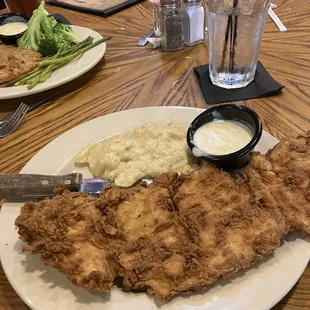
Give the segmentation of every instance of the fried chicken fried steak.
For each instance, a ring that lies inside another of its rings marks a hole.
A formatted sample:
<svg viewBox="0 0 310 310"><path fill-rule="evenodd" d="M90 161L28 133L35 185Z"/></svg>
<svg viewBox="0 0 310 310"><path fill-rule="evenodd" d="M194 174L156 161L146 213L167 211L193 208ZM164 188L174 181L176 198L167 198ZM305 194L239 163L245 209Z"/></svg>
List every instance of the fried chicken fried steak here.
<svg viewBox="0 0 310 310"><path fill-rule="evenodd" d="M165 174L159 177L150 186L140 185L127 189L113 186L104 190L98 199L81 194L65 192L59 196L36 203L28 203L23 206L21 214L16 221L21 239L27 243L24 250L40 254L44 264L57 268L78 286L99 290L110 290L115 276L122 276L125 288L130 289L146 288L149 293L154 294L159 300L163 301L177 294L188 293L206 287L220 278L225 277L251 265L270 253L281 244L281 240L290 231L303 231L309 234L310 230L310 182L310 133L308 135L280 143L266 155L254 154L251 162L242 177L233 178L228 174L210 166L201 168L188 175Z"/></svg>
<svg viewBox="0 0 310 310"><path fill-rule="evenodd" d="M97 201L94 197L79 193L64 192L62 195L58 195L51 199L47 199L36 203L30 202L25 204L22 209L20 215L16 220L16 224L19 229L20 239L28 243L23 250L33 253L40 253L41 258L45 265L56 268L67 276L75 285L90 289L95 289L104 291L108 291L112 288L114 279L117 274L118 264L114 259L114 255L109 246L109 241L101 231L100 221L102 217L101 211L95 207Z"/></svg>
<svg viewBox="0 0 310 310"><path fill-rule="evenodd" d="M42 60L42 55L39 53L31 50L27 50L22 48L13 46L8 46L0 43L0 83L2 83L13 80L24 74L25 74L35 69Z"/></svg>
<svg viewBox="0 0 310 310"><path fill-rule="evenodd" d="M306 135L284 141L277 145L264 156L258 153L253 154L251 162L245 173L245 177L250 188L251 195L262 204L265 209L277 207L285 217L289 231L303 231L310 236L310 130Z"/></svg>

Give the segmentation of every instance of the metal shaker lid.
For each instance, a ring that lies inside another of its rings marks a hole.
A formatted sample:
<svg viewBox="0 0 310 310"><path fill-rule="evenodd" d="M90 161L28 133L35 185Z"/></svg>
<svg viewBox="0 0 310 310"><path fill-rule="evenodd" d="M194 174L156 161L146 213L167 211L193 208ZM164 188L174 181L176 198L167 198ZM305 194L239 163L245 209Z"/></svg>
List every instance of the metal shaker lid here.
<svg viewBox="0 0 310 310"><path fill-rule="evenodd" d="M185 4L186 3L201 3L201 0L183 0Z"/></svg>
<svg viewBox="0 0 310 310"><path fill-rule="evenodd" d="M161 5L165 5L163 6L170 5L179 5L181 4L181 0L160 0Z"/></svg>

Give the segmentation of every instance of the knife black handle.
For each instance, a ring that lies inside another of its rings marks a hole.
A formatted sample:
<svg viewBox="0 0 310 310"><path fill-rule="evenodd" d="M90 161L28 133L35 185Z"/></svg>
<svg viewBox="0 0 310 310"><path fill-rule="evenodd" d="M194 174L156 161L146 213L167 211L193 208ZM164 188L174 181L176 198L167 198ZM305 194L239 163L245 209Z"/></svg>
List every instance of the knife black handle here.
<svg viewBox="0 0 310 310"><path fill-rule="evenodd" d="M60 176L56 175L49 175L27 174L5 175L0 175L0 199L27 197L40 198L47 197L55 196L54 189L61 186L65 186L65 188L71 191L79 191L83 180L82 174L76 173L69 174Z"/></svg>

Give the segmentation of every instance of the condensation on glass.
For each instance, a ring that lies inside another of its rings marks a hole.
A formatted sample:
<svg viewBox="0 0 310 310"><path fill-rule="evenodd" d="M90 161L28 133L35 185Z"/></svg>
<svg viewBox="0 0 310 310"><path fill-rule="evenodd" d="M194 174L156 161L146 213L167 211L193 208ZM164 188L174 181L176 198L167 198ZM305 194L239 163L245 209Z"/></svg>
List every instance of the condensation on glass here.
<svg viewBox="0 0 310 310"><path fill-rule="evenodd" d="M207 0L208 39L209 45L209 72L212 83L223 88L239 88L244 87L253 81L255 74L260 47L270 0Z"/></svg>

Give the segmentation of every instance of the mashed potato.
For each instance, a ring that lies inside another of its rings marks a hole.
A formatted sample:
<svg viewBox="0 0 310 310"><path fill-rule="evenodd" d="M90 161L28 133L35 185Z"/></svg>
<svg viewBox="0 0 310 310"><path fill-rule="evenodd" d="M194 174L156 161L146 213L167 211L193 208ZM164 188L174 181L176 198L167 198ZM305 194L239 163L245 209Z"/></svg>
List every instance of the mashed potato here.
<svg viewBox="0 0 310 310"><path fill-rule="evenodd" d="M98 177L111 180L118 186L129 187L142 178L147 177L153 178L163 173L171 171L182 173L188 173L197 168L196 159L187 148L186 139L186 134L187 128L179 123L174 122L164 126L153 124L147 124L137 128L132 131L123 133L119 135L112 136L100 142L91 144L85 148L76 156L75 161L76 165L87 165L94 177Z"/></svg>

